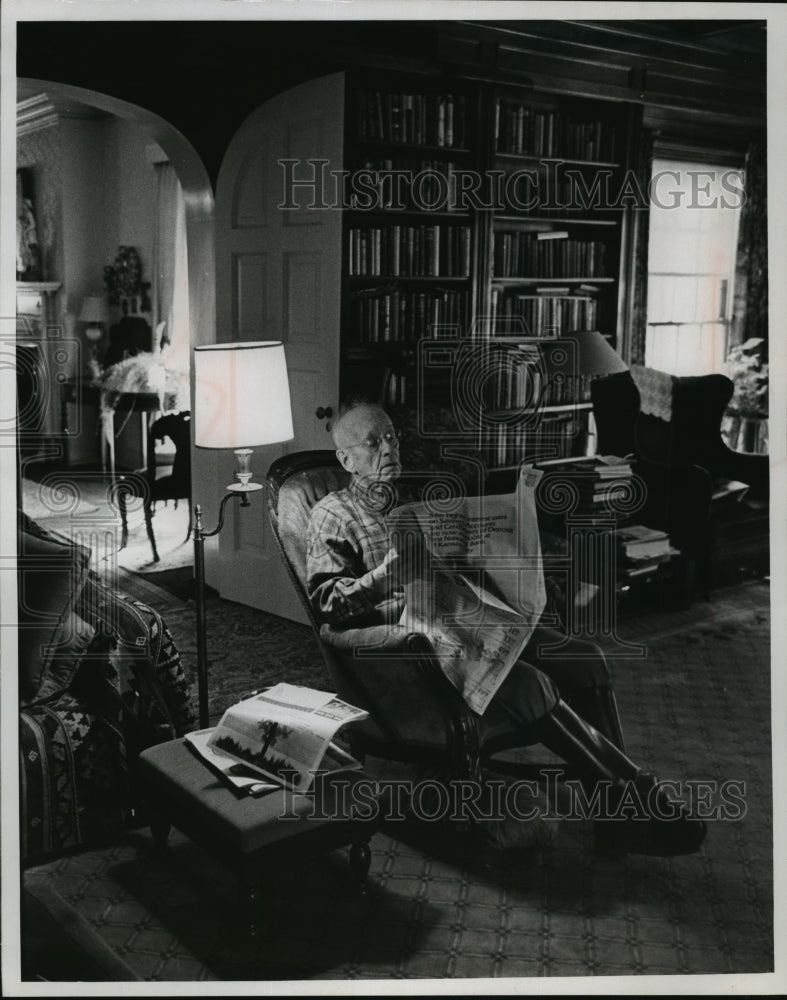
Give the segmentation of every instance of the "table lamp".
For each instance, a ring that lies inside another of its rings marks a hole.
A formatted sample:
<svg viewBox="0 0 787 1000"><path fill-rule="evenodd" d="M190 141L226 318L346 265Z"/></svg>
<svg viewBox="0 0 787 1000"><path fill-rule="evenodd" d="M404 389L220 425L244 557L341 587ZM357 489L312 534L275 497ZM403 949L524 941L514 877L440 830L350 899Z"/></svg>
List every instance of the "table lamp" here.
<svg viewBox="0 0 787 1000"><path fill-rule="evenodd" d="M85 336L90 343L91 355L92 359L97 360L97 345L105 333L103 328L110 318L107 304L103 296L96 295L83 297L79 318L80 322L86 323Z"/></svg>
<svg viewBox="0 0 787 1000"><path fill-rule="evenodd" d="M609 375L627 371L628 367L612 347L607 339L598 331L575 331L564 335L565 339L573 341L576 345L577 353L577 368L580 375L591 378Z"/></svg>
<svg viewBox="0 0 787 1000"><path fill-rule="evenodd" d="M229 484L220 506L218 524L211 532L202 530L202 505L194 506L194 535L197 629L197 661L200 728L208 727L207 654L204 581L204 539L222 531L226 504L234 498L240 499L240 507L250 507L249 494L262 489L263 485L252 481L251 460L252 448L291 440L294 436L286 362L283 344L277 341L239 342L199 346L194 349L195 393L193 415L196 447L208 449L233 449L237 457L236 482Z"/></svg>
<svg viewBox="0 0 787 1000"><path fill-rule="evenodd" d="M588 404L591 399L591 382L596 379L627 371L628 367L600 331L582 330L562 334L558 337L544 340L541 345L544 366L547 379L547 389L544 402L549 405ZM587 416L587 429L586 454L593 454L596 446L596 428L592 409Z"/></svg>
<svg viewBox="0 0 787 1000"><path fill-rule="evenodd" d="M555 390L560 384L565 397L558 402L582 402L589 399L589 384L592 379L627 371L628 367L602 334L597 331L573 331L552 339L545 339L541 345L547 377Z"/></svg>

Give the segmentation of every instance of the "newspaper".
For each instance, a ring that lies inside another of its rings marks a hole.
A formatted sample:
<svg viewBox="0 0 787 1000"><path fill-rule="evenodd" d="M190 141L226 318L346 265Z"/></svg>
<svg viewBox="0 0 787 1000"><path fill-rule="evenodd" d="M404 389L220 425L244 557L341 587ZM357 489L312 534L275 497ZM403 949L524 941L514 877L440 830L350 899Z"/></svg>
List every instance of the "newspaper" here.
<svg viewBox="0 0 787 1000"><path fill-rule="evenodd" d="M341 727L368 717L367 712L346 703L333 694L295 685L281 683L234 705L225 712L207 742L209 748L230 758L268 779L301 793L307 792L312 785L315 771L359 768L361 764L332 742Z"/></svg>
<svg viewBox="0 0 787 1000"><path fill-rule="evenodd" d="M405 609L399 624L429 636L442 669L477 714L482 715L528 641L546 604L546 596L534 493L542 472L526 466L521 472L515 493L502 496L470 497L448 502L422 502L403 505L389 515L394 545L403 545L408 533L422 532L429 555L429 570L405 586Z"/></svg>

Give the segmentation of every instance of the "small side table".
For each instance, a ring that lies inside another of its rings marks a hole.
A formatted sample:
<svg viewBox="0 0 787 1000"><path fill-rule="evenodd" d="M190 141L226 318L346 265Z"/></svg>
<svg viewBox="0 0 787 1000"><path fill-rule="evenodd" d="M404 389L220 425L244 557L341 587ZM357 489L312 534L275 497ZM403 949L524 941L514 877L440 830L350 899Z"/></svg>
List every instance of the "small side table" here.
<svg viewBox="0 0 787 1000"><path fill-rule="evenodd" d="M146 749L138 759L138 775L141 793L151 809L151 830L158 846L165 848L171 824L234 868L239 877L247 929L252 938L259 936L260 880L263 869L301 863L305 857L351 844L350 865L356 885L363 891L371 860L370 840L378 825L376 815L367 820L352 816L350 787L365 779L363 772L351 771L317 776L313 796L277 791L258 797L237 794L190 749L182 738Z"/></svg>

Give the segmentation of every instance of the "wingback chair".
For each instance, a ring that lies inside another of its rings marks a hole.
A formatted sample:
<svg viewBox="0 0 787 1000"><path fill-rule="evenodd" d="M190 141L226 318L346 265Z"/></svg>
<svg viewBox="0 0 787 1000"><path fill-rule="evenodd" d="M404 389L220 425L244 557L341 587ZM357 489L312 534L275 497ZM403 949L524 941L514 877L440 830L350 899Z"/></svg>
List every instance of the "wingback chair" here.
<svg viewBox="0 0 787 1000"><path fill-rule="evenodd" d="M273 462L267 474L267 500L271 525L290 577L308 615L339 696L371 713L369 719L353 726L349 732L353 752L362 759L368 754L389 760L414 761L437 766L450 776L480 778L482 764L495 754L526 742L505 712L492 704L482 718L473 713L441 670L426 636L386 625L340 630L316 620L306 592L306 534L310 509L328 493L344 487L349 479L332 451L308 451L285 456Z"/></svg>
<svg viewBox="0 0 787 1000"><path fill-rule="evenodd" d="M668 531L673 544L682 552L684 598L689 599L695 584L706 595L721 559L732 552L732 546L738 545L762 548L767 561L769 457L735 452L728 448L721 437L721 421L733 392L733 381L719 374L683 378L640 366L632 366L630 371L593 381L591 391L600 454L634 455L637 473L648 488L643 507L634 517L646 525ZM744 504L715 495L720 479L738 480L750 486Z"/></svg>

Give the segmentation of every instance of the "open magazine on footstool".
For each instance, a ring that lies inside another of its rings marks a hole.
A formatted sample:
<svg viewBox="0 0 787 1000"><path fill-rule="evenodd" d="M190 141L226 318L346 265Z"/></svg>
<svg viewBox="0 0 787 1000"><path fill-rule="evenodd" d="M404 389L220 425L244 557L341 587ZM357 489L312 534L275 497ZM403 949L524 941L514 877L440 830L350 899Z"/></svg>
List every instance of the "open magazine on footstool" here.
<svg viewBox="0 0 787 1000"><path fill-rule="evenodd" d="M216 727L188 734L186 740L205 761L224 775L238 790L256 794L285 787L299 793L307 793L311 787L316 773L359 769L362 764L333 742L336 735L345 725L368 718L368 713L339 699L334 694L292 684L280 683L239 702L227 709Z"/></svg>

